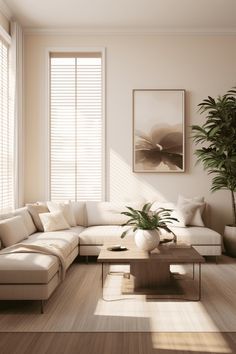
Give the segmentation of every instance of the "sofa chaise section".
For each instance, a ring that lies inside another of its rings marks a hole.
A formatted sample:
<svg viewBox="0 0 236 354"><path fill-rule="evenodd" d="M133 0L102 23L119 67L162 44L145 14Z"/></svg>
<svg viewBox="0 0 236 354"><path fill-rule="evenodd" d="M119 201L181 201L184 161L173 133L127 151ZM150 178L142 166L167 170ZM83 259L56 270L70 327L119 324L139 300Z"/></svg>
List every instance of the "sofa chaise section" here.
<svg viewBox="0 0 236 354"><path fill-rule="evenodd" d="M62 265L59 257L53 254L43 254L37 251L18 251L14 249L12 254L11 248L17 248L17 242L16 245L4 248L0 253L0 300L40 300L42 306L42 301L48 299L53 292L62 281L61 272ZM63 230L54 232L34 232L25 239L20 241L20 245L30 248L32 246L42 246L49 249L49 253L52 246L63 255L63 265L67 269L78 255L79 249L79 241L78 232L70 230ZM33 225L30 225L30 220L33 224L31 217L23 207L20 212L25 225L27 220L28 229L33 230ZM14 213L7 214L7 219L14 218L16 213L19 214L17 209Z"/></svg>
<svg viewBox="0 0 236 354"><path fill-rule="evenodd" d="M34 253L13 253L15 254L1 255L0 260L0 299L3 300L41 300L40 301L48 299L52 293L60 283L59 270L60 265L57 257L49 255Z"/></svg>

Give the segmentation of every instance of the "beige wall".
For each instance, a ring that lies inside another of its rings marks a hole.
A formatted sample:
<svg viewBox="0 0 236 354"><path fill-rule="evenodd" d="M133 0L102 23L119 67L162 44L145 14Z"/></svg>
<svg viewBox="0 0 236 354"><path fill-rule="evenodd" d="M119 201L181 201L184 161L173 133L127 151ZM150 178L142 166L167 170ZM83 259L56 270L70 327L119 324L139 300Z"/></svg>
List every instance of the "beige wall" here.
<svg viewBox="0 0 236 354"><path fill-rule="evenodd" d="M28 35L25 39L25 121L26 125L25 144L25 202L45 199L44 169L45 151L44 143L45 97L45 81L44 77L45 63L45 47L88 47L101 46L106 48L106 104L107 134L106 138L107 188L107 199L130 199L142 196L152 199L156 196L161 199L176 201L179 193L189 197L204 195L211 206L212 212L212 226L217 230L221 231L225 222L230 222L231 205L228 192L209 193L210 181L207 175L200 166L195 166L195 159L193 155L193 146L189 135L190 131L189 126L194 123L199 123L202 118L197 111L197 104L208 95L218 95L235 85L236 69L236 36L204 36L190 35L176 36L166 35L134 36L130 35L70 36ZM133 88L166 88L171 89L180 88L186 90L186 172L173 174L132 173L132 92Z"/></svg>
<svg viewBox="0 0 236 354"><path fill-rule="evenodd" d="M1 11L0 12L0 25L4 28L7 33L9 33L9 26L10 28L9 20L3 15Z"/></svg>

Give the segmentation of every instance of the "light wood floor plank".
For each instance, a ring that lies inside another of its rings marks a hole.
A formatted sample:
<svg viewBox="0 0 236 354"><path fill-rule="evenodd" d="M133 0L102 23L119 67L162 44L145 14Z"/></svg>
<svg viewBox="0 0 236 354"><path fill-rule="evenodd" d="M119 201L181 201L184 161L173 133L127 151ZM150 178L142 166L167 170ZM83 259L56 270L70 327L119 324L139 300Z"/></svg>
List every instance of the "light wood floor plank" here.
<svg viewBox="0 0 236 354"><path fill-rule="evenodd" d="M236 333L143 333L109 333L0 333L0 350L1 354L93 354L187 354L217 354L236 353Z"/></svg>

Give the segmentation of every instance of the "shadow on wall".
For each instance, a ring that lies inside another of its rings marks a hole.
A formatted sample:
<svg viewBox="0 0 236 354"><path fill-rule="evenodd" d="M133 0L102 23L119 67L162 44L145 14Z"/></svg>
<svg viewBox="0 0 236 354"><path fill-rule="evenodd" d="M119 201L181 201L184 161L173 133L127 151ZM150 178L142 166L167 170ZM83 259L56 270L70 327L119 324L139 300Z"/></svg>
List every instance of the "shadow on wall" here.
<svg viewBox="0 0 236 354"><path fill-rule="evenodd" d="M145 181L142 181L141 176L133 173L130 165L126 162L115 152L111 149L110 156L110 173L108 187L108 199L112 201L126 200L129 201L129 200L143 198L151 200L155 198L161 200L166 200L162 192L158 191L150 184Z"/></svg>
<svg viewBox="0 0 236 354"><path fill-rule="evenodd" d="M196 174L195 179L188 173L136 173L132 172L132 163L127 161L111 148L109 159L109 165L107 181L107 199L111 201L127 201L144 199L150 201L156 200L163 201L168 201L176 203L179 193L187 197L204 196L209 204L210 227L222 234L224 227L229 221L230 205L227 194L223 191L212 194L210 191L210 183L206 174L206 179L202 179L202 175Z"/></svg>
<svg viewBox="0 0 236 354"><path fill-rule="evenodd" d="M176 202L179 194L186 190L185 194L191 196L185 187L185 189L181 187L181 182L186 188L186 183L182 180L186 180L186 176L181 173L133 173L131 164L123 159L118 153L111 149L109 159L110 164L109 169L107 199L113 201L122 200L130 200L142 198L149 200L171 201Z"/></svg>

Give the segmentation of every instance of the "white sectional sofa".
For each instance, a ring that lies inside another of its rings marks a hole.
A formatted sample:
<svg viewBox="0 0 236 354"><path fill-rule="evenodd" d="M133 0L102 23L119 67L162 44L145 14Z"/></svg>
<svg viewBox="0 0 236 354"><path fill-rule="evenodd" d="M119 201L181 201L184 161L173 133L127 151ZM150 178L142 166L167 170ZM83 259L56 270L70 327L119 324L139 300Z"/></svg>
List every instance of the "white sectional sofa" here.
<svg viewBox="0 0 236 354"><path fill-rule="evenodd" d="M105 240L113 241L116 244L121 242L120 235L124 229L120 225L126 221L126 217L119 213L124 210L127 203L93 202L72 202L70 206L74 217L73 226L65 225L63 230L45 232L37 230L35 223L36 223L26 206L11 213L0 216L0 238L2 246L0 253L0 300L38 300L42 301L48 299L60 283L62 279L61 271L62 265L61 259L55 253L45 252L39 252L33 249L28 251L27 247L38 245L45 247L51 247L63 254L64 265L65 271L78 255L87 256L95 256L99 254L99 251ZM191 244L204 256L217 256L221 254L221 235L207 227L192 226L186 227L178 227L174 226L172 229L177 237L177 241ZM130 203L135 208L141 207L141 203ZM22 248L18 251L14 250L14 243ZM21 234L20 239L14 240L15 234ZM49 214L46 205L44 210L45 216ZM19 223L19 227L13 229L14 223ZM6 240L5 229L10 238ZM134 234L130 233L127 237L132 238ZM23 231L18 231L22 228ZM13 253L11 250L13 246Z"/></svg>

